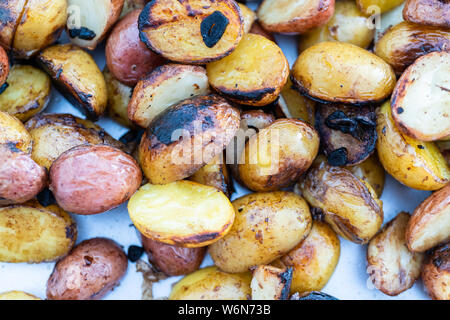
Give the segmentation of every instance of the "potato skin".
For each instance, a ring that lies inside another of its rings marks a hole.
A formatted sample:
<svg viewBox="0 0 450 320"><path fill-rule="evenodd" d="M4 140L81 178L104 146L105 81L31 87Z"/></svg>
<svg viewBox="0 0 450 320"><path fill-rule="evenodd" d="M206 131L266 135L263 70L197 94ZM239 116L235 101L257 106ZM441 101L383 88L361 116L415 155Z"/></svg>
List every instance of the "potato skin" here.
<svg viewBox="0 0 450 320"><path fill-rule="evenodd" d="M3 47L0 47L0 86L3 86L4 82L5 83L9 73L9 60L7 55Z"/></svg>
<svg viewBox="0 0 450 320"><path fill-rule="evenodd" d="M276 40L272 33L269 32L264 29L258 21L257 19L252 25L251 29L250 29L249 33L256 34L260 35L273 42L276 42Z"/></svg>
<svg viewBox="0 0 450 320"><path fill-rule="evenodd" d="M346 168L351 171L358 178L367 182L372 186L376 193L379 199L381 197L383 192L385 181L385 173L384 169L378 159L376 154L370 157L361 163L357 165Z"/></svg>
<svg viewBox="0 0 450 320"><path fill-rule="evenodd" d="M0 46L10 51L13 41L15 32L25 6L27 0L6 0L0 2L0 10L2 13L2 18L0 21Z"/></svg>
<svg viewBox="0 0 450 320"><path fill-rule="evenodd" d="M407 21L414 23L439 27L446 29L450 28L450 3L445 1L437 0L407 0L404 7L403 12L403 18Z"/></svg>
<svg viewBox="0 0 450 320"><path fill-rule="evenodd" d="M122 83L129 86L133 86L148 73L165 62L164 58L147 48L145 44L139 39L138 18L142 10L134 10L127 15L121 20L117 24L113 29L107 41L105 50L106 54L106 64L113 75Z"/></svg>
<svg viewBox="0 0 450 320"><path fill-rule="evenodd" d="M134 125L128 117L128 104L134 89L122 83L116 78L112 74L107 67L103 70L103 74L106 83L108 96L108 101L107 108L109 116L121 124L134 129Z"/></svg>
<svg viewBox="0 0 450 320"><path fill-rule="evenodd" d="M142 243L151 263L167 275L172 276L186 275L197 270L202 262L206 252L206 247L192 248L188 248L170 245L150 239L142 235Z"/></svg>
<svg viewBox="0 0 450 320"><path fill-rule="evenodd" d="M100 299L119 284L127 269L127 258L124 252L114 241L103 238L94 238L82 242L73 249L70 254L58 262L48 280L47 285L47 300L95 300Z"/></svg>
<svg viewBox="0 0 450 320"><path fill-rule="evenodd" d="M209 163L203 167L199 169L196 173L189 177L189 180L205 185L214 187L218 189L224 193L227 197L231 196L233 186L223 154L219 154Z"/></svg>
<svg viewBox="0 0 450 320"><path fill-rule="evenodd" d="M292 249L307 236L311 228L312 220L308 205L304 199L294 193L279 191L280 192L257 193L247 195L233 201L236 214L234 224L227 235L210 246L209 252L215 264L223 271L234 273L247 271L251 267L263 264L268 264L285 254Z"/></svg>
<svg viewBox="0 0 450 320"><path fill-rule="evenodd" d="M33 142L30 134L24 126L16 117L12 116L5 112L0 111L0 144L6 144L10 146L10 147L14 147L26 153L27 154L31 154Z"/></svg>
<svg viewBox="0 0 450 320"><path fill-rule="evenodd" d="M50 189L54 194L56 200L63 209L74 213L86 215L95 214L107 211L118 206L129 199L140 186L142 179L142 174L138 165L132 157L113 147L102 145L83 145L68 150L55 160L50 169Z"/></svg>
<svg viewBox="0 0 450 320"><path fill-rule="evenodd" d="M436 248L428 258L422 269L421 278L428 293L433 300L450 300L450 292L449 288L450 274L450 243L445 244Z"/></svg>

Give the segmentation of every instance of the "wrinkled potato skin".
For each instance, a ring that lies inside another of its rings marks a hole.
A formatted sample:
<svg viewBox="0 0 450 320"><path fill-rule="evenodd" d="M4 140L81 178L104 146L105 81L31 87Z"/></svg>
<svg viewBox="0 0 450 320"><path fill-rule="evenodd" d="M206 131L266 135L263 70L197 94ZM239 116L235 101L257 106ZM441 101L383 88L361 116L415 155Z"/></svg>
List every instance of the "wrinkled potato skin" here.
<svg viewBox="0 0 450 320"><path fill-rule="evenodd" d="M340 240L336 234L326 223L314 220L312 228L308 236L292 250L278 260L273 263L277 267L293 267L293 273L290 294L299 293L314 291L320 291L326 284L332 275L337 265L340 255Z"/></svg>
<svg viewBox="0 0 450 320"><path fill-rule="evenodd" d="M70 254L57 263L47 283L47 299L52 300L95 300L100 299L119 284L127 269L128 260L125 254L121 248L113 241L105 238L94 238L82 242L73 249Z"/></svg>
<svg viewBox="0 0 450 320"><path fill-rule="evenodd" d="M188 275L174 285L170 294L169 300L251 300L251 290L250 285L252 277L250 272L234 274L227 273L220 271L216 266L212 266L197 271Z"/></svg>
<svg viewBox="0 0 450 320"><path fill-rule="evenodd" d="M418 58L428 53L436 51L442 51L449 50L450 46L450 31L429 26L425 26L406 22L401 22L387 31L376 43L374 53L392 66L397 74L400 74Z"/></svg>
<svg viewBox="0 0 450 320"><path fill-rule="evenodd" d="M56 200L61 207L70 212L86 215L104 212L114 208L126 201L134 194L141 184L142 180L142 173L136 161L129 155L113 147L102 145L83 145L68 150L55 160L50 169L50 189L54 194Z"/></svg>
<svg viewBox="0 0 450 320"><path fill-rule="evenodd" d="M449 286L450 280L450 244L448 243L440 247L436 248L423 267L421 276L425 287L428 293L433 300L450 300L450 290Z"/></svg>
<svg viewBox="0 0 450 320"><path fill-rule="evenodd" d="M128 117L128 104L134 89L122 83L116 78L111 73L108 68L105 68L103 72L107 88L108 98L107 108L109 116L121 124L128 127L133 128L134 124L130 120Z"/></svg>
<svg viewBox="0 0 450 320"><path fill-rule="evenodd" d="M405 20L414 23L439 27L448 29L450 26L450 4L448 1L436 0L407 0L405 6L403 10L403 16Z"/></svg>
<svg viewBox="0 0 450 320"><path fill-rule="evenodd" d="M292 192L281 192L255 193L240 198L232 202L235 209L236 215L234 223L229 233L209 247L209 252L214 262L221 270L232 273L243 272L254 266L270 263L288 252L307 236L311 228L312 220L308 205L304 199Z"/></svg>
<svg viewBox="0 0 450 320"><path fill-rule="evenodd" d="M375 191L379 199L383 192L385 181L385 173L384 169L378 159L377 155L373 155L367 159L363 162L355 166L347 167L347 169L351 171L356 177L369 183Z"/></svg>
<svg viewBox="0 0 450 320"><path fill-rule="evenodd" d="M0 294L0 300L41 300L41 299L33 295L29 294L25 292L19 291L8 291L10 292L5 292Z"/></svg>
<svg viewBox="0 0 450 320"><path fill-rule="evenodd" d="M394 8L400 5L405 1L403 0L356 0L357 5L360 10L360 11L369 16L376 13L383 13L389 11ZM375 12L374 9L371 9L371 5L377 8L379 8L379 12Z"/></svg>
<svg viewBox="0 0 450 320"><path fill-rule="evenodd" d="M2 18L0 21L0 46L6 49L6 50L10 50L13 42L15 32L25 6L27 0L5 0L0 2L0 10L2 13Z"/></svg>
<svg viewBox="0 0 450 320"><path fill-rule="evenodd" d="M192 248L188 248L170 245L150 239L142 235L142 243L151 263L167 275L172 276L186 275L197 270L202 262L206 252L206 247Z"/></svg>
<svg viewBox="0 0 450 320"><path fill-rule="evenodd" d="M27 154L31 154L33 144L32 137L24 126L16 117L12 116L5 112L0 111L0 144L6 144L10 146L14 147L22 151Z"/></svg>
<svg viewBox="0 0 450 320"><path fill-rule="evenodd" d="M5 51L1 46L0 49L0 86L1 86L5 83L9 73L9 60L7 55Z"/></svg>
<svg viewBox="0 0 450 320"><path fill-rule="evenodd" d="M189 178L189 180L202 184L214 187L218 189L224 193L227 197L231 197L232 182L231 182L227 166L224 160L223 154L219 154L209 163L200 169Z"/></svg>

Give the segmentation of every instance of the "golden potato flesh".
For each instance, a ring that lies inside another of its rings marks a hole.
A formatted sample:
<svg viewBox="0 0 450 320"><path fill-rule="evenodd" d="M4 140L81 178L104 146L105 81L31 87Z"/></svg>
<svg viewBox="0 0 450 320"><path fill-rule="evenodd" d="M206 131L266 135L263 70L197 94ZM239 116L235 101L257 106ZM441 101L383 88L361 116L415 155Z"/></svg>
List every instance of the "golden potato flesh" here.
<svg viewBox="0 0 450 320"><path fill-rule="evenodd" d="M234 274L227 273L220 271L216 266L211 266L197 271L188 275L174 285L169 297L170 300L249 300L251 297L251 291L250 284L252 278L250 272Z"/></svg>
<svg viewBox="0 0 450 320"><path fill-rule="evenodd" d="M32 150L32 146L33 142L30 134L24 126L16 117L12 116L5 112L0 111L0 144L6 144L11 145L24 152L30 154Z"/></svg>
<svg viewBox="0 0 450 320"><path fill-rule="evenodd" d="M293 86L292 80L289 77L286 84L283 88L279 97L280 97L278 104L279 109L275 110L277 116L281 118L293 118L300 119L312 125L314 125L315 102L312 100L300 94Z"/></svg>
<svg viewBox="0 0 450 320"><path fill-rule="evenodd" d="M307 236L311 228L312 220L308 205L304 199L290 192L251 193L232 202L236 213L235 221L229 233L223 238L213 244L209 248L209 252L214 262L222 271L235 273L247 271L252 267L263 264L268 264L280 257L292 249Z"/></svg>
<svg viewBox="0 0 450 320"><path fill-rule="evenodd" d="M8 292L0 293L0 300L41 300L41 299L33 295L29 294L25 292L19 291L10 291Z"/></svg>
<svg viewBox="0 0 450 320"><path fill-rule="evenodd" d="M130 217L137 229L144 235L149 238L160 242L187 247L201 247L213 243L225 235L231 228L235 215L232 205L226 196L219 189L184 180L163 185L155 185L147 184L140 188L131 198L128 204L128 209Z"/></svg>
<svg viewBox="0 0 450 320"><path fill-rule="evenodd" d="M207 65L207 74L211 86L223 95L231 100L245 105L260 106L266 105L274 101L281 91L287 80L289 72L289 64L281 49L273 42L260 35L254 34L246 34L243 38L234 52L230 55L220 60Z"/></svg>
<svg viewBox="0 0 450 320"><path fill-rule="evenodd" d="M391 10L400 5L405 1L403 0L356 0L357 5L358 7L361 11L362 12L367 15L371 15L383 13Z"/></svg>
<svg viewBox="0 0 450 320"><path fill-rule="evenodd" d="M244 33L249 33L252 26L256 19L256 13L248 7L245 5L241 3L238 3L242 16L243 20L243 29Z"/></svg>
<svg viewBox="0 0 450 320"><path fill-rule="evenodd" d="M347 167L347 169L351 171L354 175L360 179L365 181L371 185L377 194L378 198L381 198L382 193L384 188L385 178L385 173L384 169L378 159L377 155L373 155L358 165Z"/></svg>
<svg viewBox="0 0 450 320"><path fill-rule="evenodd" d="M389 96L394 88L396 80L394 72L390 66L382 59L367 51L352 44L339 42L322 42L307 49L299 56L292 69L291 77L295 87L302 93L316 99L331 102L355 104L363 104L372 102L381 101Z"/></svg>
<svg viewBox="0 0 450 320"><path fill-rule="evenodd" d="M391 115L391 107L388 101L377 112L377 131L378 137L377 144L377 148L379 159L385 170L397 180L407 186L414 189L431 191L440 189L448 183L450 178L450 170L444 158L435 144L431 142L425 142L414 139L401 133L395 125Z"/></svg>

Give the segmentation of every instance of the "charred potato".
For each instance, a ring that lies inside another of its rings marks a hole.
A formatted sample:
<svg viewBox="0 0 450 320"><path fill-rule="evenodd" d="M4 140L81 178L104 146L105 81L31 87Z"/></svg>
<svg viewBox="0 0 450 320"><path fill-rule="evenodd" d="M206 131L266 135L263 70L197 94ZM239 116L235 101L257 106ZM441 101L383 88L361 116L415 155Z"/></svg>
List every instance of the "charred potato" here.
<svg viewBox="0 0 450 320"><path fill-rule="evenodd" d="M104 145L84 145L70 149L59 156L53 163L50 169L50 189L53 193L58 204L64 209L74 213L86 215L101 213L114 208L127 201L141 185L142 175L140 168L133 158L119 149Z"/></svg>
<svg viewBox="0 0 450 320"><path fill-rule="evenodd" d="M149 261L164 273L170 276L176 276L189 274L197 270L202 262L206 252L206 247L194 248L188 248L170 245L150 239L142 235L142 244L149 258Z"/></svg>
<svg viewBox="0 0 450 320"><path fill-rule="evenodd" d="M30 119L31 117L45 109L50 99L51 87L51 82L49 77L47 74L36 68L28 65L21 65L15 64L11 69L7 80L8 86L3 93L0 94L0 110L7 112L24 122Z"/></svg>
<svg viewBox="0 0 450 320"><path fill-rule="evenodd" d="M145 76L154 69L164 63L165 59L148 49L139 37L138 20L141 10L135 10L119 21L112 31L107 40L105 52L107 65L112 74L122 83L129 86L134 86Z"/></svg>
<svg viewBox="0 0 450 320"><path fill-rule="evenodd" d="M223 95L233 101L241 104L255 106L263 106L275 101L281 90L286 83L289 73L289 64L281 49L274 43L260 35L252 34L246 34L243 38L234 52L230 55L216 62L209 63L207 66L207 74L211 86Z"/></svg>
<svg viewBox="0 0 450 320"><path fill-rule="evenodd" d="M227 166L223 154L219 154L209 163L200 169L189 178L189 180L205 185L214 187L218 189L224 193L227 197L231 196L232 183L229 175Z"/></svg>
<svg viewBox="0 0 450 320"><path fill-rule="evenodd" d="M432 141L442 139L450 138L450 76L450 52L434 52L426 55L416 60L401 76L394 90L391 100L392 115L396 125L405 134L420 141Z"/></svg>
<svg viewBox="0 0 450 320"><path fill-rule="evenodd" d="M44 207L36 201L32 201L22 205L16 205L0 208L0 261L17 263L22 262L33 263L37 263L56 260L66 255L75 244L77 236L77 228L75 223L69 214L56 205L51 205Z"/></svg>
<svg viewBox="0 0 450 320"><path fill-rule="evenodd" d="M405 1L403 0L356 0L357 5L360 10L365 14L369 16L370 15L383 13L391 10L400 5Z"/></svg>
<svg viewBox="0 0 450 320"><path fill-rule="evenodd" d="M12 116L5 112L0 111L0 145L6 144L11 148L15 148L20 150L27 154L31 153L33 145L32 137L23 124L16 117Z"/></svg>
<svg viewBox="0 0 450 320"><path fill-rule="evenodd" d="M392 66L395 72L399 75L418 58L428 53L436 51L446 51L450 46L450 31L429 26L425 26L414 24L407 22L401 22L386 31L377 41L373 52Z"/></svg>
<svg viewBox="0 0 450 320"><path fill-rule="evenodd" d="M403 16L405 20L414 23L439 27L446 29L450 29L450 4L448 1L434 0L407 0L405 6L403 10Z"/></svg>
<svg viewBox="0 0 450 320"><path fill-rule="evenodd" d="M377 131L378 135L377 148L379 159L386 171L390 174L397 180L410 188L422 190L437 190L442 188L449 182L450 176L450 170L445 160L439 150L433 142L423 142L412 138L402 134L396 126L392 118L390 102L386 102L377 112Z"/></svg>
<svg viewBox="0 0 450 320"><path fill-rule="evenodd" d="M5 83L9 73L9 60L7 55L4 49L0 46L0 95L3 93L9 84Z"/></svg>
<svg viewBox="0 0 450 320"><path fill-rule="evenodd" d="M128 204L128 209L130 217L137 229L146 237L163 243L191 248L202 247L213 243L228 233L233 223L235 214L232 205L226 196L218 189L189 181L183 180L163 185L155 185L147 184L142 187L131 198Z"/></svg>
<svg viewBox="0 0 450 320"><path fill-rule="evenodd" d="M195 96L209 94L209 89L208 78L206 75L206 71L203 67L177 64L167 64L156 69L137 83L128 107L128 116L131 121L146 129L154 119L165 110L173 105Z"/></svg>
<svg viewBox="0 0 450 320"><path fill-rule="evenodd" d="M116 78L111 73L107 67L103 71L103 75L105 79L107 89L108 99L107 108L109 116L121 124L128 127L134 127L134 125L128 117L128 105L134 89L122 83Z"/></svg>
<svg viewBox="0 0 450 320"><path fill-rule="evenodd" d="M187 0L182 2L174 0L158 0L149 2L143 10L139 18L140 38L150 49L172 61L187 63L202 64L220 59L230 54L236 47L241 39L244 32L243 27L243 19L239 7L235 1L231 0L214 1L210 0Z"/></svg>
<svg viewBox="0 0 450 320"><path fill-rule="evenodd" d="M370 241L367 250L368 271L371 280L375 287L384 293L391 296L395 296L409 289L419 277L424 256L420 253L414 253L409 251L405 240L405 234L410 216L405 212L401 212L395 218L385 225L381 231Z"/></svg>
<svg viewBox="0 0 450 320"><path fill-rule="evenodd" d="M443 243L450 241L450 184L448 184L440 190L435 192L419 205L415 210L410 220L406 229L406 239L408 247L411 251L418 252L423 252Z"/></svg>
<svg viewBox="0 0 450 320"><path fill-rule="evenodd" d="M33 295L29 294L25 292L19 291L8 291L10 292L5 292L0 294L0 300L41 300L41 299Z"/></svg>
<svg viewBox="0 0 450 320"><path fill-rule="evenodd" d="M308 1L286 0L264 0L257 12L259 20L264 28L272 32L287 33L299 33L301 34L327 23L329 19L333 16L335 4L335 0L312 0Z"/></svg>
<svg viewBox="0 0 450 320"><path fill-rule="evenodd" d="M332 226L333 230L343 237L357 244L365 244L377 233L381 226L383 221L383 216L382 203L376 195L374 190L369 184L353 175L351 172L344 168L329 166L326 161L318 159L302 181L299 182L298 188L311 206L320 209L325 221Z"/></svg>
<svg viewBox="0 0 450 320"><path fill-rule="evenodd" d="M424 265L422 271L421 275L425 288L433 300L450 300L450 292L449 288L450 280L450 246L448 243L435 249Z"/></svg>
<svg viewBox="0 0 450 320"><path fill-rule="evenodd" d="M252 277L249 272L234 274L227 273L220 271L216 266L211 266L197 271L188 275L174 285L169 297L170 300L250 300L251 296L251 290L250 285Z"/></svg>
<svg viewBox="0 0 450 320"><path fill-rule="evenodd" d="M319 135L310 125L302 121L294 119L279 119L249 139L241 156L238 168L240 180L250 189L256 191L272 191L287 187L295 183L305 171L309 168L317 154L319 149Z"/></svg>
<svg viewBox="0 0 450 320"><path fill-rule="evenodd" d="M48 280L46 296L48 300L93 300L100 299L119 284L127 269L127 258L125 254L118 244L111 240L103 238L94 238L82 242L73 249L70 254L58 262Z"/></svg>
<svg viewBox="0 0 450 320"><path fill-rule="evenodd" d="M246 271L255 266L270 263L288 252L307 236L311 228L312 220L308 205L303 198L293 193L281 192L259 193L250 194L233 201L236 217L230 232L223 238L213 244L209 248L209 252L214 262L222 271L235 273Z"/></svg>
<svg viewBox="0 0 450 320"><path fill-rule="evenodd" d="M271 266L262 265L257 267L253 272L252 283L251 281L252 295L252 300L288 300L290 289L292 278L292 268L283 268L283 269Z"/></svg>
<svg viewBox="0 0 450 320"><path fill-rule="evenodd" d="M385 173L384 169L378 159L377 155L373 155L358 165L347 167L347 169L351 171L354 175L360 179L365 181L371 185L377 194L378 198L381 198L383 192L385 181Z"/></svg>
<svg viewBox="0 0 450 320"><path fill-rule="evenodd" d="M38 62L43 68L52 78L59 89L68 100L83 111L90 118L95 120L102 115L105 110L107 103L107 90L105 80L101 72L92 57L80 48L70 44L55 45L44 50L37 57Z"/></svg>
<svg viewBox="0 0 450 320"><path fill-rule="evenodd" d="M215 156L222 152L234 136L239 127L240 121L240 115L238 110L227 103L224 99L214 95L200 96L188 99L166 110L151 123L142 138L139 148L139 162L145 175L151 184L164 184L183 179L189 177L205 165L211 162Z"/></svg>
<svg viewBox="0 0 450 320"><path fill-rule="evenodd" d="M256 13L245 5L240 3L238 3L238 5L240 9L243 20L243 32L245 33L249 33L254 22L255 22L256 18Z"/></svg>
<svg viewBox="0 0 450 320"><path fill-rule="evenodd" d="M394 71L384 60L361 48L348 43L336 42L322 42L311 47L300 54L292 69L291 78L296 89L302 93L314 99L329 102L352 104L365 104L383 100L389 96L394 88L396 80Z"/></svg>
<svg viewBox="0 0 450 320"><path fill-rule="evenodd" d="M9 0L5 1L0 1L0 12L2 12L2 19L0 19L0 47L4 47L5 49L10 50L13 44L14 36L16 30L22 16L27 0Z"/></svg>

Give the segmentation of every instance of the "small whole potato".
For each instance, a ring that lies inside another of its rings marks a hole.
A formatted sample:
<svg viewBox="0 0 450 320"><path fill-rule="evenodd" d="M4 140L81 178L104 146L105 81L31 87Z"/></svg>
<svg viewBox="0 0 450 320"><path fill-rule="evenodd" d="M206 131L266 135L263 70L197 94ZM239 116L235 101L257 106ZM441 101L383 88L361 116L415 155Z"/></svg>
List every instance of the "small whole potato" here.
<svg viewBox="0 0 450 320"><path fill-rule="evenodd" d="M0 95L3 93L6 88L4 88L5 83L9 73L9 60L7 55L4 49L0 45Z"/></svg>
<svg viewBox="0 0 450 320"><path fill-rule="evenodd" d="M317 154L319 149L319 135L312 126L300 120L292 119L279 119L250 138L246 145L239 162L239 176L241 181L250 189L256 191L271 191L290 186L296 182L305 171L309 168Z"/></svg>
<svg viewBox="0 0 450 320"><path fill-rule="evenodd" d="M95 214L107 211L114 208L127 201L141 185L142 175L140 168L134 159L119 149L104 145L83 145L71 149L65 152L55 160L50 169L50 189L53 193L58 204L64 209L70 212L85 215Z"/></svg>
<svg viewBox="0 0 450 320"><path fill-rule="evenodd" d="M0 144L6 144L10 146L18 149L22 151L27 154L31 153L33 145L32 137L20 120L13 116L5 112L0 111Z"/></svg>
<svg viewBox="0 0 450 320"><path fill-rule="evenodd" d="M236 214L234 223L227 235L209 247L209 252L216 266L224 271L233 273L244 272L257 265L268 264L287 253L308 235L312 224L312 220L308 205L303 198L291 192L278 192L256 193L247 195L233 201Z"/></svg>
<svg viewBox="0 0 450 320"><path fill-rule="evenodd" d="M149 258L150 262L167 275L172 276L186 275L197 270L202 262L206 252L206 247L192 248L188 248L170 245L150 239L142 235L142 244Z"/></svg>
<svg viewBox="0 0 450 320"><path fill-rule="evenodd" d="M432 254L428 258L422 269L421 277L428 294L435 300L450 300L450 244L448 243L435 249Z"/></svg>
<svg viewBox="0 0 450 320"><path fill-rule="evenodd" d="M427 25L439 27L446 29L450 29L450 2L443 0L407 0L405 6L403 10L403 16L406 21L423 25Z"/></svg>
<svg viewBox="0 0 450 320"><path fill-rule="evenodd" d="M95 300L100 299L117 286L126 272L128 263L126 255L119 245L110 239L100 238L94 238L82 242L78 245L65 257L58 262L48 280L46 294L48 300Z"/></svg>

